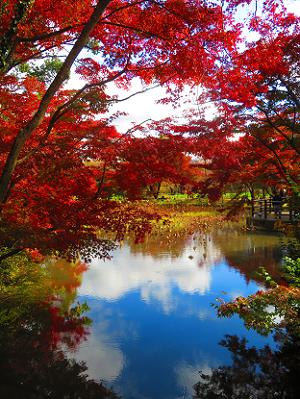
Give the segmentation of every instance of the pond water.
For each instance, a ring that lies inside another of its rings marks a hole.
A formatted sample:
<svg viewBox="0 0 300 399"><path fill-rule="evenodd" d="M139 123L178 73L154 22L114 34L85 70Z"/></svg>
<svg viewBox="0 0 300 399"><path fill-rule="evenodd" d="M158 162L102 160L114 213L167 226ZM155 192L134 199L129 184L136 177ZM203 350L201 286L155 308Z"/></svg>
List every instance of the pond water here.
<svg viewBox="0 0 300 399"><path fill-rule="evenodd" d="M275 235L248 233L237 230L220 230L212 233L203 235L195 233L185 237L180 236L166 242L163 237L149 237L144 244L134 245L127 243L121 248L115 251L111 261L93 260L83 278L78 294L80 301L86 301L90 309L89 316L93 321L87 340L80 344L79 349L73 356L78 360L85 362L88 368L87 374L93 379L102 380L124 399L159 399L190 398L193 394L193 386L199 379L199 371L209 374L212 368L231 364L231 357L229 352L219 344L226 334L245 337L251 346L262 347L267 344L274 346L272 338L263 337L252 331L248 331L238 317L220 319L216 315L216 311L211 305L220 297L228 300L240 296L246 296L264 288L256 273L258 267L263 266L275 275L282 256L279 248L280 238Z"/></svg>
<svg viewBox="0 0 300 399"><path fill-rule="evenodd" d="M0 397L39 399L45 397L61 399L68 398L79 398L88 399L105 397L95 393L98 388L87 382L85 378L101 381L124 399L167 399L192 398L194 393L193 387L200 379L199 371L208 374L217 367L232 364L232 355L220 342L227 334L248 339L248 345L261 348L268 344L274 349L275 343L271 337L263 337L245 328L242 321L236 316L231 318L218 318L213 304L219 298L229 300L239 296L247 296L265 287L256 273L258 266L263 266L275 277L282 258L279 236L246 232L239 229L225 228L208 233L195 233L174 234L171 240L161 235L149 236L143 244L134 244L129 241L112 253L113 257L109 262L94 258L85 272L62 261L42 267L44 284L40 288L34 280L37 269L35 264L31 270L33 282L25 280L23 285L13 299L5 292L0 298ZM79 308L64 318L60 317L55 307L36 301L45 294L44 290L59 290L62 286L64 291L61 307L67 310L73 302L88 303L87 315L93 321L86 331L82 328ZM8 274L4 271L3 277L8 281ZM78 288L78 273L81 282ZM18 276L17 285L22 283Z"/></svg>

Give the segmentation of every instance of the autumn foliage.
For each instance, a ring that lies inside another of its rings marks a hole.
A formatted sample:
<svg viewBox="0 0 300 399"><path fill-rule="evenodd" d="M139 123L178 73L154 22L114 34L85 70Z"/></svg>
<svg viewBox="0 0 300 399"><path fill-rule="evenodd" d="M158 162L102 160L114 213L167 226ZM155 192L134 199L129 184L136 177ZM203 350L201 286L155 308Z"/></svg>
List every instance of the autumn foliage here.
<svg viewBox="0 0 300 399"><path fill-rule="evenodd" d="M216 199L229 183L260 182L264 184L284 183L293 191L299 184L299 19L284 8L283 2L261 1L258 10L253 1L155 0L58 0L8 0L0 4L0 188L1 220L0 237L2 246L15 250L29 248L68 250L72 256L92 242L97 243L98 252L104 254L110 246L99 237L98 230L114 231L119 239L128 231L134 231L138 239L151 228L149 221L156 216L127 203L110 200L113 193L121 192L129 198L139 198L145 189L156 198L162 181L190 185ZM167 97L161 101L179 105L181 93L187 85L201 88L198 107L184 123L172 121L150 125L146 136L135 136L136 131L144 134L147 129L138 126L121 135L114 125L115 116L110 111L110 106L121 100L109 94L108 84L112 82L119 88L128 89L133 78L139 78L145 85L158 84L166 87ZM209 170L208 180L199 184L199 173L190 167L193 156L201 159L200 166ZM201 110L207 101L214 104L216 118L207 120ZM71 88L75 78L83 83L80 88ZM240 139L232 141L238 132Z"/></svg>

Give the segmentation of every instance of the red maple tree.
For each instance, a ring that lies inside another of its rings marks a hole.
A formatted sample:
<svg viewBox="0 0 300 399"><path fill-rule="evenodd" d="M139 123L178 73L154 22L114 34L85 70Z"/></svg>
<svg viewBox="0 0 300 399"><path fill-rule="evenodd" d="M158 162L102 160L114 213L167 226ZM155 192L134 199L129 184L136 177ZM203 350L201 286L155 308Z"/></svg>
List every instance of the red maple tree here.
<svg viewBox="0 0 300 399"><path fill-rule="evenodd" d="M257 123L248 123L253 116L261 122L267 120L270 132L260 142L265 147L273 147L274 137L279 135L278 149L269 148L274 157L284 163L287 179L297 180L295 173L286 163L283 151L291 166L298 149L295 139L298 127L290 129L291 119L299 114L285 106L279 95L276 112L261 118L264 111L258 108L262 101L272 102L273 87L280 81L287 93L285 105L295 97L293 72L298 65L298 19L271 1L263 1L263 17L252 16L248 27L261 35L261 39L241 49L243 25L233 17L239 9L252 1L232 0L226 2L195 0L71 0L9 0L2 5L0 11L0 148L0 162L1 244L15 251L26 247L71 248L72 255L92 240L98 240L99 248L109 248L96 232L100 229L116 231L119 238L131 229L139 236L141 232L150 229L149 219L153 217L126 204L105 199L103 186L108 164L114 161L120 185L131 193L143 185L158 184L162 178L179 180L179 167L185 163L181 149L174 157L178 165L163 161L163 153L169 147L176 148L176 139L164 140L165 149L155 146L158 156L151 162L152 153L148 157L149 164L142 169L144 174L153 167L151 179L138 180L137 173L140 143L149 143L155 139L131 139L131 149L124 158L130 161L115 163L123 150L121 136L113 126L113 119L106 116L110 105L119 100L107 94L107 83L114 82L119 88L128 88L132 79L137 77L147 84L155 82L166 86L170 102L175 102L186 84L203 86L206 99L219 103L220 127L215 123L217 133L224 132L222 146L225 152L226 138L235 131L258 136ZM83 82L81 89L71 89L67 87L68 78L75 73ZM197 123L201 133L208 133L207 120ZM280 118L288 121L283 129L277 125L279 112ZM211 141L213 147L218 148L219 142ZM189 124L185 130L194 130L193 125ZM283 82L293 83L291 90ZM277 159L276 167L284 170Z"/></svg>

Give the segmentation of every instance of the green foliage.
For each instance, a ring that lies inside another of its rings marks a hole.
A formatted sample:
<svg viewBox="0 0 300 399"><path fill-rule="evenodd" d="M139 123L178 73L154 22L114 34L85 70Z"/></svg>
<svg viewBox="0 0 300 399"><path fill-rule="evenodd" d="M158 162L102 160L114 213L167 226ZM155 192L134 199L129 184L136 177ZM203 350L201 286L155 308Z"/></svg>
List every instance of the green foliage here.
<svg viewBox="0 0 300 399"><path fill-rule="evenodd" d="M54 299L59 303L60 312L69 318L80 319L87 325L90 324L90 320L86 317L82 315L89 310L86 303L80 304L81 303L72 304L76 295L76 289L80 282L81 273L86 269L79 262L71 263L58 259L45 259L43 263L39 264L33 261L29 255L23 251L2 261L0 269L0 327L12 325L26 314L28 314L30 308L40 303L49 303L49 307ZM4 253L8 250L2 247L0 253Z"/></svg>
<svg viewBox="0 0 300 399"><path fill-rule="evenodd" d="M38 267L36 263L32 261L28 255L24 252L21 252L1 261L0 274L0 302L3 295L8 296L12 294L13 296L22 297L33 298L37 296L43 298L49 294L48 288L44 286L42 282L45 275L45 269ZM0 252L2 256L8 252L7 248L1 248Z"/></svg>
<svg viewBox="0 0 300 399"><path fill-rule="evenodd" d="M27 63L21 64L18 68L19 72L23 73L29 76L36 77L40 81L46 83L47 85L50 84L57 74L61 67L63 63L57 56L52 58L47 58L43 63L38 65L33 63Z"/></svg>
<svg viewBox="0 0 300 399"><path fill-rule="evenodd" d="M266 336L273 332L273 337L277 345L275 349L267 345L262 348L248 347L246 339L227 335L219 344L228 349L232 357L232 364L218 367L211 370L210 374L200 373L200 380L194 387L195 392L194 399L247 399L251 397L258 399L272 398L293 399L299 397L299 374L298 367L300 359L300 258L285 257L282 269L285 284L280 285L275 282L272 277L262 266L257 273L262 277L269 288L265 291L261 290L254 294L247 297L238 297L233 301L226 303L221 299L217 300L220 304L214 305L220 317L230 317L237 315L243 320L247 329L253 329L262 335ZM299 245L296 239L290 252L294 256Z"/></svg>
<svg viewBox="0 0 300 399"><path fill-rule="evenodd" d="M35 0L20 0L16 3L14 17L11 22L6 31L5 34L1 35L0 40L0 71L5 68L7 63L7 59L9 56L13 46L13 40L16 33L18 29L18 25L25 17L28 12L32 6ZM6 2L1 2L0 9L0 16L6 13L9 14L9 3L5 1Z"/></svg>
<svg viewBox="0 0 300 399"><path fill-rule="evenodd" d="M118 398L114 392L104 387L102 383L93 380L88 377L87 366L84 362L78 362L70 356L70 351L74 351L79 344L86 338L91 321L85 314L89 309L87 304L73 303L72 294L76 288L76 283L78 276L83 270L82 263L70 263L60 260L44 261L41 265L33 261L23 252L1 261L0 276L0 397L16 399L53 398L87 398L91 399L110 398ZM68 276L74 278L68 285ZM67 356L64 350L70 350Z"/></svg>
<svg viewBox="0 0 300 399"><path fill-rule="evenodd" d="M272 332L281 332L287 329L293 330L294 334L300 336L300 324L298 312L300 305L300 293L299 289L279 286L265 291L259 291L255 294L245 298L239 297L228 303L222 303L218 308L218 315L221 317L231 317L237 313L244 321L246 328L250 329L252 328L262 335L266 336Z"/></svg>
<svg viewBox="0 0 300 399"><path fill-rule="evenodd" d="M295 259L284 257L283 276L286 280L286 285L278 285L266 271L264 268L260 268L260 274L271 288L265 291L260 291L247 297L238 297L233 301L226 303L221 300L221 305L215 305L220 317L231 317L237 313L244 321L246 327L254 329L262 335L267 335L274 331L278 332L287 329L293 331L293 334L300 337L300 321L299 317L300 305L300 258Z"/></svg>
<svg viewBox="0 0 300 399"><path fill-rule="evenodd" d="M295 287L300 288L300 258L294 259L287 257L285 257L284 262L285 260L284 268L285 276L291 285Z"/></svg>
<svg viewBox="0 0 300 399"><path fill-rule="evenodd" d="M277 284L273 279L269 273L268 273L264 267L260 267L258 270L257 274L264 279L265 283L269 286L272 287L276 287L277 285Z"/></svg>

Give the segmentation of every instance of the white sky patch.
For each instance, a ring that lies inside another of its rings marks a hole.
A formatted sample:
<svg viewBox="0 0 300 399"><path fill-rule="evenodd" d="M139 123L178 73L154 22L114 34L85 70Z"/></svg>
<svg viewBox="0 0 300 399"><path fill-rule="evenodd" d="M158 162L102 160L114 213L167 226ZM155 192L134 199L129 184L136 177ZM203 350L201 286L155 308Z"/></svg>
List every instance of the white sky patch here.
<svg viewBox="0 0 300 399"><path fill-rule="evenodd" d="M115 96L121 100L130 97L124 101L118 102L110 106L106 116L109 117L118 112L124 114L114 119L113 123L120 133L124 133L135 126L145 122L158 121L162 120L166 118L171 118L175 120L179 123L183 123L187 122L187 114L192 110L196 115L201 111L198 102L198 98L201 92L200 87L194 87L186 86L183 91L180 99L174 107L171 103L165 104L158 102L168 96L167 91L165 87L154 84L150 86L145 86L139 78L134 78L131 82L131 87L127 90L118 88L113 82L107 85L106 91L108 95ZM74 67L70 79L66 85L66 89L74 89L78 90L83 87L86 82L74 73ZM201 107L206 119L211 120L215 116L216 110L212 103Z"/></svg>
<svg viewBox="0 0 300 399"><path fill-rule="evenodd" d="M125 98L135 93L138 93L129 99L123 102L114 104L110 109L111 113L118 112L125 112L127 115L119 117L115 122L115 124L118 130L123 133L135 125L143 122L147 120L158 121L167 118L175 118L181 122L185 122L185 115L192 107L197 113L197 101L199 94L199 89L186 86L182 93L182 97L178 104L174 107L170 104L164 104L158 102L167 96L166 88L162 87L149 86L147 91L143 93L139 93L140 92L147 89L137 77L132 82L131 88L127 91L119 89L113 83L108 86L108 93L112 95L117 95L120 99ZM207 118L211 118L215 110L212 106L208 106L205 112Z"/></svg>
<svg viewBox="0 0 300 399"><path fill-rule="evenodd" d="M299 16L300 14L300 0L285 0L284 3L288 11L294 13L294 14Z"/></svg>

